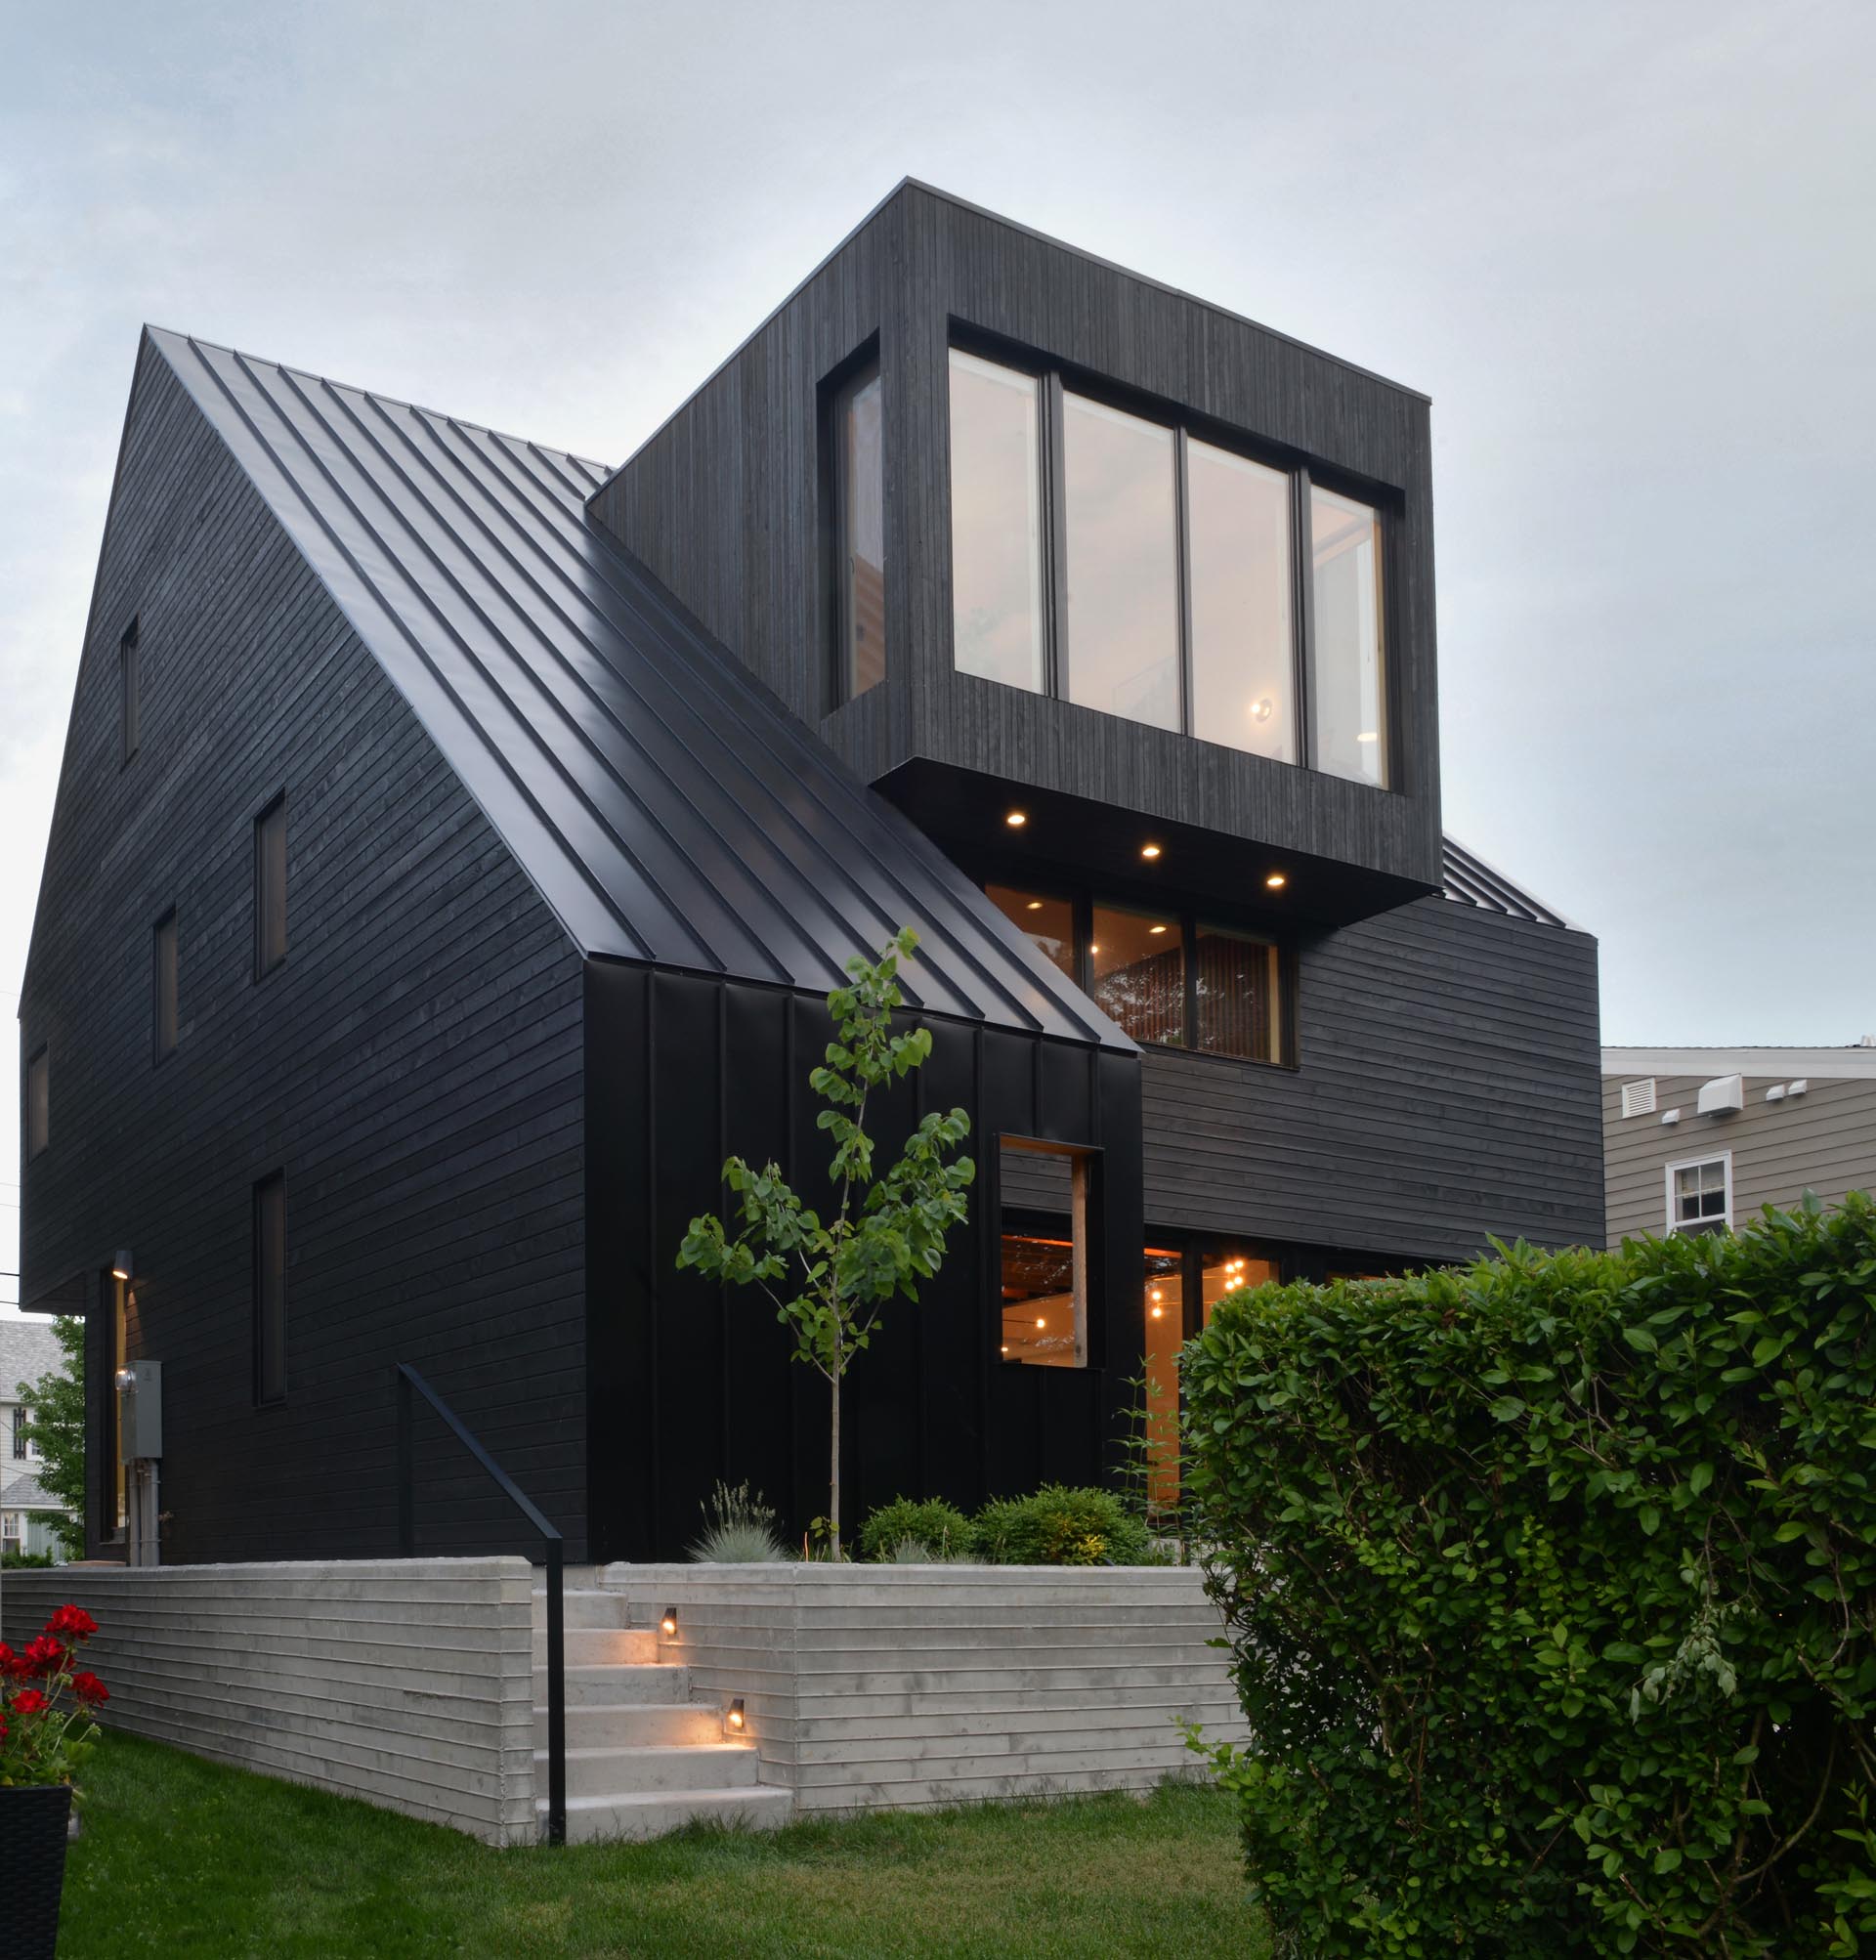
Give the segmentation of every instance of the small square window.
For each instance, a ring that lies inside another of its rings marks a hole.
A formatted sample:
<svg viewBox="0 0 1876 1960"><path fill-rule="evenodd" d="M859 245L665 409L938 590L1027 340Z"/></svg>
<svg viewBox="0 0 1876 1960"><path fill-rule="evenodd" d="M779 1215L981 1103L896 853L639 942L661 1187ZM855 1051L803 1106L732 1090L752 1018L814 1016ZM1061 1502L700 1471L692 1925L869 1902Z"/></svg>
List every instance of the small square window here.
<svg viewBox="0 0 1876 1960"><path fill-rule="evenodd" d="M1731 1167L1729 1152L1715 1158L1675 1164L1667 1168L1668 1231L1686 1235L1729 1230L1731 1203Z"/></svg>
<svg viewBox="0 0 1876 1960"><path fill-rule="evenodd" d="M30 1057L27 1066L26 1100L26 1155L29 1160L43 1152L49 1146L49 1049L43 1045Z"/></svg>
<svg viewBox="0 0 1876 1960"><path fill-rule="evenodd" d="M287 950L287 903L286 804L284 792L274 800L255 822L255 978L262 978L283 963Z"/></svg>

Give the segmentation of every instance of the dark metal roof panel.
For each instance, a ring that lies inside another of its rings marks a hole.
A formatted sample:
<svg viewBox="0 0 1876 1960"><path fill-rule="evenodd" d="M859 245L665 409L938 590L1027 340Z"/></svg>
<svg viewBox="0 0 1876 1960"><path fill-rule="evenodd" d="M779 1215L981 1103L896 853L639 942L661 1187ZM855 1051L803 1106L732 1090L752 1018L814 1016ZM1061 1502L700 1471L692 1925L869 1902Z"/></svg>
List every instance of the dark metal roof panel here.
<svg viewBox="0 0 1876 1960"><path fill-rule="evenodd" d="M1443 889L1445 898L1537 923L1576 930L1569 919L1539 903L1449 836L1443 838Z"/></svg>
<svg viewBox="0 0 1876 1960"><path fill-rule="evenodd" d="M709 637L655 578L584 519L583 502L606 473L601 465L153 327L149 335L583 952L821 992L840 983L847 959L875 951L901 923L915 923L924 944L904 981L909 1002L927 1011L1131 1051L1133 1044L1018 932L909 819L866 787Z"/></svg>

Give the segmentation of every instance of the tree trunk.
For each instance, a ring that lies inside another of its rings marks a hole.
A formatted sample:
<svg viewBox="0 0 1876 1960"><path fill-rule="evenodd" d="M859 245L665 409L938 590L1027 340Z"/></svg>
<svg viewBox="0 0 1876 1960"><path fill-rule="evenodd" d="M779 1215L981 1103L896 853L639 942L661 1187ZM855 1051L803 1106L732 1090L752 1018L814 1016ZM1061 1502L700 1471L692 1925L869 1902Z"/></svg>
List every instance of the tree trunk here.
<svg viewBox="0 0 1876 1960"><path fill-rule="evenodd" d="M841 1555L840 1528L840 1351L836 1341L834 1360L835 1364L831 1380L831 1433L830 1556L837 1563Z"/></svg>

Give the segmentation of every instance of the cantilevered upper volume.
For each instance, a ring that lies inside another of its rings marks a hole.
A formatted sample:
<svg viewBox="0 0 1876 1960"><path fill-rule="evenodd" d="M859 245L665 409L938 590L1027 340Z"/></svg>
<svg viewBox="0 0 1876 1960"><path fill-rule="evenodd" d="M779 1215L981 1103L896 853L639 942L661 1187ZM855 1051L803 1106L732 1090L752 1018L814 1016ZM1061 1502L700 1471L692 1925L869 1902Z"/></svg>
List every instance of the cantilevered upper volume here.
<svg viewBox="0 0 1876 1960"><path fill-rule="evenodd" d="M1129 1039L1027 943L904 815L863 786L743 669L651 575L585 520L583 503L606 474L599 464L154 327L151 340L584 953L820 992L839 983L846 959L876 950L900 924L915 922L924 943L906 983L909 998L927 1010L1130 1050Z"/></svg>

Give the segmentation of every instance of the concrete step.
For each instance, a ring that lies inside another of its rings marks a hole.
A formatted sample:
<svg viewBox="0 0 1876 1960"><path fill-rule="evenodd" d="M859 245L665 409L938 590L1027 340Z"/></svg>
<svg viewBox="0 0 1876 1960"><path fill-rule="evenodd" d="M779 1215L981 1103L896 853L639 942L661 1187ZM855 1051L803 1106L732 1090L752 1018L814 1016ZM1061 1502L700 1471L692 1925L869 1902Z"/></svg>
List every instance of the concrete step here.
<svg viewBox="0 0 1876 1960"><path fill-rule="evenodd" d="M567 1704L570 1709L591 1705L664 1704L683 1702L690 1698L691 1679L689 1667L677 1664L591 1665L568 1665L565 1676ZM545 1666L534 1667L534 1706L545 1706L547 1697Z"/></svg>
<svg viewBox="0 0 1876 1960"><path fill-rule="evenodd" d="M719 1742L698 1745L617 1748L569 1747L567 1754L568 1792L572 1796L633 1796L698 1790L748 1789L757 1786L758 1754L750 1744ZM548 1771L547 1752L537 1749L534 1760L537 1792L545 1790Z"/></svg>
<svg viewBox="0 0 1876 1960"><path fill-rule="evenodd" d="M787 1821L792 1806L789 1792L779 1787L756 1785L744 1788L703 1789L623 1797L592 1796L568 1799L567 1841L579 1843L618 1839L638 1840L656 1838L703 1818L744 1828L774 1829ZM536 1806L544 1829L546 1803L543 1797Z"/></svg>
<svg viewBox="0 0 1876 1960"><path fill-rule="evenodd" d="M567 1589L563 1593L564 1623L568 1630L578 1628L620 1628L629 1624L626 1599L617 1592ZM536 1631L544 1634L546 1604L544 1590L536 1590L533 1596L533 1612Z"/></svg>
<svg viewBox="0 0 1876 1960"><path fill-rule="evenodd" d="M654 1631L619 1627L569 1627L564 1630L564 1648L566 1665L638 1665L654 1663L660 1660L660 1639ZM537 1625L533 1632L533 1661L536 1669L544 1669L548 1655L545 1629Z"/></svg>
<svg viewBox="0 0 1876 1960"><path fill-rule="evenodd" d="M612 1748L718 1742L725 1739L723 1714L718 1708L690 1704L625 1703L609 1705L587 1704L569 1711L568 1737L570 1747ZM547 1739L547 1710L542 1705L534 1709L534 1738L536 1750L545 1750Z"/></svg>

